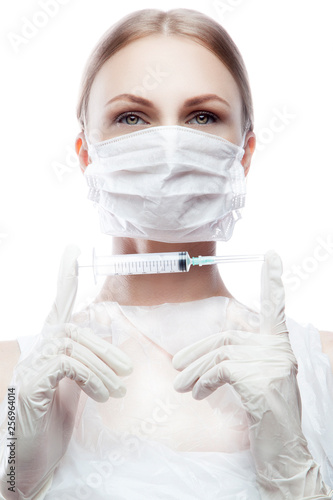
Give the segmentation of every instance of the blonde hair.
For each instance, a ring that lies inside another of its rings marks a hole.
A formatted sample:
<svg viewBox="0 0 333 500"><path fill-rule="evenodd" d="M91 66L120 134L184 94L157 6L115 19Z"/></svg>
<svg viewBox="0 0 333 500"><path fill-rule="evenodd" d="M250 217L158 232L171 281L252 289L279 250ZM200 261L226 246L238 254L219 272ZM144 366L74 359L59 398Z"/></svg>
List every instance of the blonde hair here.
<svg viewBox="0 0 333 500"><path fill-rule="evenodd" d="M101 38L92 52L86 64L82 77L77 108L77 118L84 131L84 120L87 113L90 91L96 74L106 61L119 50L133 41L152 35L160 34L173 35L180 35L191 39L207 48L221 60L233 76L238 86L242 100L242 121L243 131L253 130L253 104L247 71L242 57L237 47L225 29L211 18L200 12L189 9L174 9L167 11L163 11L156 9L144 9L129 14L108 29Z"/></svg>

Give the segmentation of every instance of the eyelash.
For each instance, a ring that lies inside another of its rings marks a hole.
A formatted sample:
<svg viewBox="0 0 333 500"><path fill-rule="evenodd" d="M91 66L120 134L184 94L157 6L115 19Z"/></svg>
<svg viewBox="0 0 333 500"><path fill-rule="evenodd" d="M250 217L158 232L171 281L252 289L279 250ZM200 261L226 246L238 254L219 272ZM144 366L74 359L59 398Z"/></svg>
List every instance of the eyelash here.
<svg viewBox="0 0 333 500"><path fill-rule="evenodd" d="M213 123L215 123L218 119L218 118L214 113L206 111L199 111L188 121L190 121L201 115L207 116L213 119ZM134 112L126 112L117 116L115 120L116 123L121 123L121 120L127 117L128 116L133 116L137 117L142 120L144 119ZM197 125L208 125L206 124L201 124L197 123Z"/></svg>
<svg viewBox="0 0 333 500"><path fill-rule="evenodd" d="M196 118L198 116L202 115L207 116L213 119L213 123L215 123L218 119L218 118L214 113L206 111L198 111L200 112L196 112L196 114L190 119L192 120ZM202 124L196 123L199 125L209 125L207 124Z"/></svg>

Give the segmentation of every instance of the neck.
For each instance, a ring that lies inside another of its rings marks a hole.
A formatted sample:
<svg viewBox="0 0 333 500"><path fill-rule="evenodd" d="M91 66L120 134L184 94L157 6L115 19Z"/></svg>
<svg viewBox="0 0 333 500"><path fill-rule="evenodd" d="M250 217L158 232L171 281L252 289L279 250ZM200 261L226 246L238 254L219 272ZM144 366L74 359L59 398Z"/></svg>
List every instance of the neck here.
<svg viewBox="0 0 333 500"><path fill-rule="evenodd" d="M189 272L134 275L128 275L108 276L95 302L106 301L115 301L122 305L155 305L165 303L185 302L203 299L213 296L224 296L231 297L222 280L216 265L190 267ZM113 255L187 251L191 257L202 255L203 256L216 255L216 242L170 243L165 243L147 240L128 238L113 238Z"/></svg>

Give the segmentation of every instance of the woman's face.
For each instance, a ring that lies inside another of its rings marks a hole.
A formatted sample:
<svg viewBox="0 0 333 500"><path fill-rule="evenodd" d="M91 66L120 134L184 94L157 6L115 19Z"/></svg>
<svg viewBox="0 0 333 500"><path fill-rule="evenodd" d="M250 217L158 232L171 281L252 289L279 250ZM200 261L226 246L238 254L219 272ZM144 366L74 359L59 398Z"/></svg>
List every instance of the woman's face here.
<svg viewBox="0 0 333 500"><path fill-rule="evenodd" d="M133 42L113 55L102 67L97 74L92 85L88 106L87 133L89 140L93 143L147 128L157 126L178 125L196 129L222 137L238 145L242 144L242 102L238 86L227 68L212 52L192 40L179 36L153 35Z"/></svg>

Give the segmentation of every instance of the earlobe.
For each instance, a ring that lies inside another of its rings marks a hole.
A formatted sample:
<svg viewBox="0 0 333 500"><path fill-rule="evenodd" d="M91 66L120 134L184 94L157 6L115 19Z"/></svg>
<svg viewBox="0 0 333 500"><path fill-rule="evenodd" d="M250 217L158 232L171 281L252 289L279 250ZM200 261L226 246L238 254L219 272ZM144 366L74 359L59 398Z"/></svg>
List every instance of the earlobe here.
<svg viewBox="0 0 333 500"><path fill-rule="evenodd" d="M244 167L244 173L245 177L247 177L250 167L250 165L246 165L248 166Z"/></svg>

